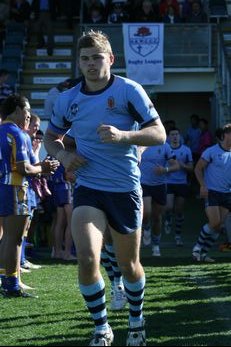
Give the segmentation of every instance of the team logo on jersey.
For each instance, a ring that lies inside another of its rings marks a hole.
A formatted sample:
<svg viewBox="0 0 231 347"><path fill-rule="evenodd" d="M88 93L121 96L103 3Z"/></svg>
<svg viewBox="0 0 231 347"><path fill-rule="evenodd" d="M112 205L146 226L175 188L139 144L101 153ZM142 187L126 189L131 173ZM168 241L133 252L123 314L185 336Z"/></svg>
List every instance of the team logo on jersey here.
<svg viewBox="0 0 231 347"><path fill-rule="evenodd" d="M76 114L78 111L78 104L75 103L71 105L69 113L71 117L72 116L76 115Z"/></svg>
<svg viewBox="0 0 231 347"><path fill-rule="evenodd" d="M113 109L115 106L115 102L114 97L110 96L112 97L109 97L107 101L108 107L109 109Z"/></svg>
<svg viewBox="0 0 231 347"><path fill-rule="evenodd" d="M157 49L160 43L160 29L158 25L138 26L140 25L129 25L128 31L129 39L129 44L132 50L136 53L143 57L146 57Z"/></svg>

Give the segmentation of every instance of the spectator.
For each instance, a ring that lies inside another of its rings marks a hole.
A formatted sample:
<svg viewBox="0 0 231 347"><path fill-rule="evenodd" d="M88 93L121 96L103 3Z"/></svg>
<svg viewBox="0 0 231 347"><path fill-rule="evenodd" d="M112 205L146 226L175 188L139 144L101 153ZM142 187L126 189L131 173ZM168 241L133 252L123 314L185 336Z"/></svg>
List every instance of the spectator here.
<svg viewBox="0 0 231 347"><path fill-rule="evenodd" d="M202 5L199 1L195 0L197 1L193 1L191 5L191 14L187 17L186 21L189 23L199 23L208 22L208 17L204 10L203 9Z"/></svg>
<svg viewBox="0 0 231 347"><path fill-rule="evenodd" d="M53 29L54 23L53 23L56 19L56 8L54 0L33 0L31 5L31 9L34 16L34 29L36 33L37 37L37 48L42 48L45 46L45 42L44 35L47 35L47 54L49 55L53 55L54 41Z"/></svg>
<svg viewBox="0 0 231 347"><path fill-rule="evenodd" d="M135 12L135 14L132 19L132 21L139 22L158 22L159 20L159 10L158 6L152 4L151 0L143 0L141 4L137 9Z"/></svg>
<svg viewBox="0 0 231 347"><path fill-rule="evenodd" d="M9 1L7 0L2 0L0 3L0 22L4 23L8 20L9 16Z"/></svg>
<svg viewBox="0 0 231 347"><path fill-rule="evenodd" d="M129 20L129 15L125 8L125 1L121 1L113 0L112 3L112 9L109 14L108 19L108 23L111 24L115 24L119 23L128 22Z"/></svg>
<svg viewBox="0 0 231 347"><path fill-rule="evenodd" d="M200 156L204 150L213 144L213 138L212 134L208 128L208 122L206 119L202 118L200 118L199 121L199 125L201 132L199 142L199 146L198 151Z"/></svg>
<svg viewBox="0 0 231 347"><path fill-rule="evenodd" d="M185 144L189 146L192 152L192 154L194 163L195 165L200 156L199 151L199 144L201 132L201 130L199 126L199 116L196 114L192 114L190 118L191 125L188 128L186 132L185 139Z"/></svg>
<svg viewBox="0 0 231 347"><path fill-rule="evenodd" d="M102 6L98 5L92 5L89 11L89 17L87 21L87 23L91 23L96 24L98 23L101 24L106 22L104 15L104 13L102 9Z"/></svg>
<svg viewBox="0 0 231 347"><path fill-rule="evenodd" d="M99 0L90 0L88 1L84 1L83 8L83 22L85 23L89 23L91 16L91 9L94 7L98 7L96 8L100 9L100 13L101 13L104 19L106 19L108 14L108 6L107 2L105 3Z"/></svg>
<svg viewBox="0 0 231 347"><path fill-rule="evenodd" d="M180 23L181 21L181 19L179 15L176 15L175 10L175 9L172 5L168 6L166 14L163 18L163 22L165 23L169 23L173 24L176 23Z"/></svg>
<svg viewBox="0 0 231 347"><path fill-rule="evenodd" d="M163 18L167 13L169 5L173 7L175 11L175 15L178 16L179 16L180 11L179 10L179 4L177 0L161 0L159 4L159 9L160 17Z"/></svg>
<svg viewBox="0 0 231 347"><path fill-rule="evenodd" d="M18 22L28 24L28 23L30 19L31 11L31 7L28 1L26 0L11 0L10 3L10 16L9 14L10 19L15 21Z"/></svg>
<svg viewBox="0 0 231 347"><path fill-rule="evenodd" d="M181 9L181 17L183 22L186 22L188 17L190 17L192 12L192 2L196 0L185 0L182 2Z"/></svg>

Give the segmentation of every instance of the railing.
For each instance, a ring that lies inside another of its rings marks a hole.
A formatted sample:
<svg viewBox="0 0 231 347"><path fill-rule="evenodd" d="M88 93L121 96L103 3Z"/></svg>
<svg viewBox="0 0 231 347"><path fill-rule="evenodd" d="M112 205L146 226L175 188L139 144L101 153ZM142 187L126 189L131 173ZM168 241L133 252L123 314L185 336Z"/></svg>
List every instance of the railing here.
<svg viewBox="0 0 231 347"><path fill-rule="evenodd" d="M213 30L214 24L208 23L204 24L191 24L181 23L179 24L164 24L164 64L165 68L205 68L212 67L214 63L214 60L212 55L214 42L217 36L213 34ZM83 24L81 32L90 30L88 29L100 30L104 32L109 36L116 60L114 66L117 69L125 69L124 51L123 40L122 25L118 24L103 24L99 25L89 24Z"/></svg>
<svg viewBox="0 0 231 347"><path fill-rule="evenodd" d="M222 30L218 34L218 50L217 54L218 66L217 72L218 76L218 83L217 96L218 118L219 124L225 124L226 122L230 122L231 116L231 68L229 60L228 55L227 49L231 49L230 48L226 48L224 40Z"/></svg>

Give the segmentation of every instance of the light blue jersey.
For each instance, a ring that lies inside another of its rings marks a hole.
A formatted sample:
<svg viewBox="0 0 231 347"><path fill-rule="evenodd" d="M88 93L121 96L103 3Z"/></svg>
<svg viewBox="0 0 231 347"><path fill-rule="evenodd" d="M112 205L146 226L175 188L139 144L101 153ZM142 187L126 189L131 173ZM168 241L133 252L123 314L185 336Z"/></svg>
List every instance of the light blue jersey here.
<svg viewBox="0 0 231 347"><path fill-rule="evenodd" d="M190 148L184 145L181 145L177 148L171 148L174 154L176 159L179 163L181 162L185 164L192 162L193 164L192 153L190 149ZM187 184L187 174L186 170L182 169L178 170L177 171L168 173L167 178L167 183L174 184Z"/></svg>
<svg viewBox="0 0 231 347"><path fill-rule="evenodd" d="M107 87L102 90L95 92L86 92L84 86L84 80L73 88L60 94L57 99L53 110L53 114L48 128L60 134L65 134L71 128L76 142L78 153L87 159L87 164L77 170L78 184L95 189L114 192L128 192L140 187L140 172L138 165L137 146L135 145L113 143L109 144L102 143L97 132L98 127L103 124L114 126L120 130L129 131L137 131L138 125L142 127L159 118L159 116L148 96L141 85L129 79L112 75Z"/></svg>
<svg viewBox="0 0 231 347"><path fill-rule="evenodd" d="M209 163L205 170L205 181L206 185L209 190L214 190L220 192L227 193L231 193L231 151L227 151L222 148L219 144L213 145L215 146L210 147L203 152L201 157Z"/></svg>
<svg viewBox="0 0 231 347"><path fill-rule="evenodd" d="M165 184L166 182L166 176L168 176L164 174L162 175L157 175L154 170L156 166L161 166L165 167L170 159L175 159L174 154L169 144L166 142L165 144L156 146L151 146L146 149L143 153L141 159L140 167L141 173L141 183L147 185L152 185L150 186Z"/></svg>

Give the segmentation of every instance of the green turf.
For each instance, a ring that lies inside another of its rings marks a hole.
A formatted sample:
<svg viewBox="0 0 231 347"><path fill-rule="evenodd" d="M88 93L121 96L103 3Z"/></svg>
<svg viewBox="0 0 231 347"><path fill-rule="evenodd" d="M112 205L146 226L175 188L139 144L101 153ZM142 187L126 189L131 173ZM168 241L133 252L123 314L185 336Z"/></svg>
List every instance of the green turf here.
<svg viewBox="0 0 231 347"><path fill-rule="evenodd" d="M151 346L231 346L231 265L230 260L231 252L227 253L218 252L218 242L210 254L218 260L213 264L202 264L194 263L191 258L191 248L198 235L199 229L205 220L201 201L189 201L186 210L186 224L184 230L184 247L176 248L173 235L167 235L163 233L161 250L163 255L159 258L152 258L150 249L141 249L142 262L145 268L147 283L144 310L146 320L147 344ZM36 287L35 293L39 295L39 299L7 299L0 297L0 346L87 346L93 327L92 322L77 288L76 264L72 263L56 262L51 260L48 253L41 253L39 262L43 267L28 274L23 274L24 283ZM114 346L125 345L127 324L128 309L116 313L108 310L108 316L115 335ZM109 283L103 270L107 285L107 298L110 298L110 288Z"/></svg>

